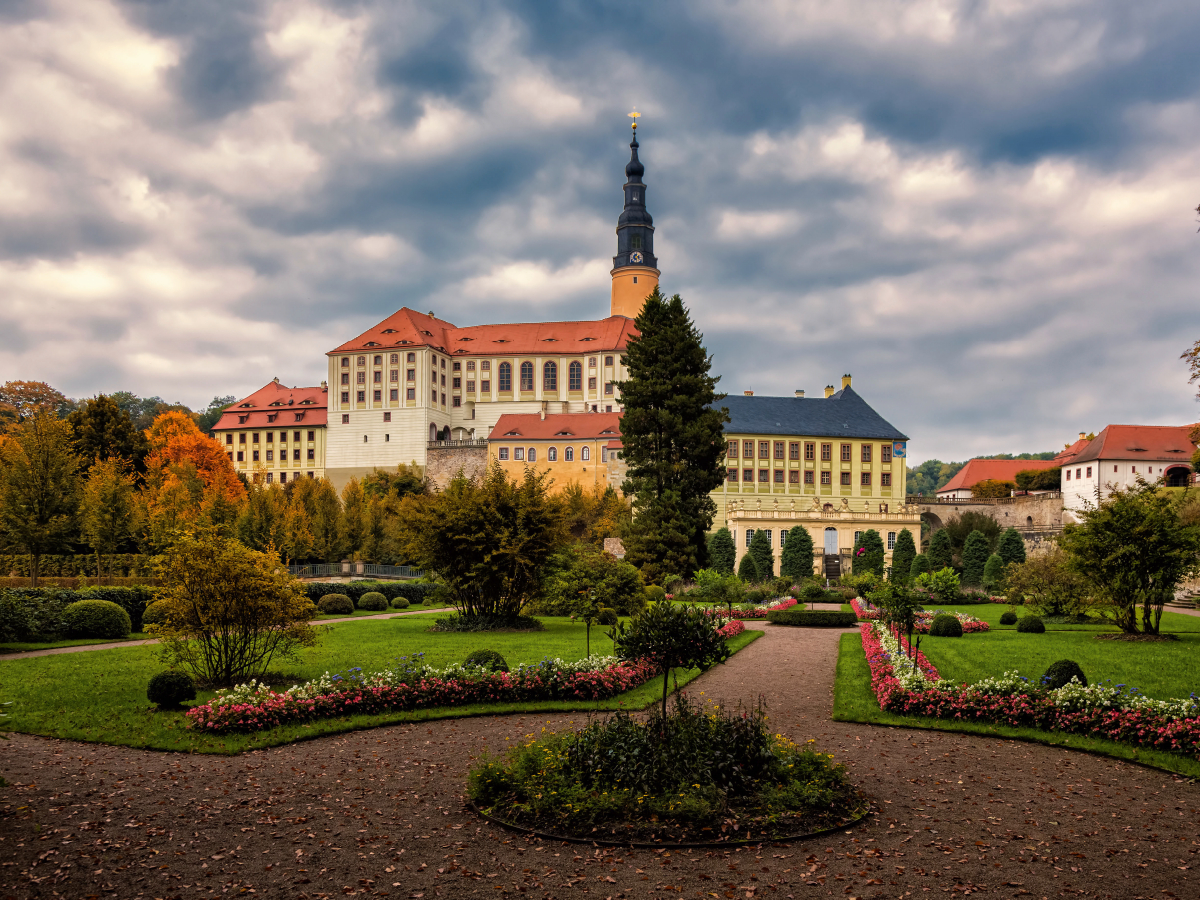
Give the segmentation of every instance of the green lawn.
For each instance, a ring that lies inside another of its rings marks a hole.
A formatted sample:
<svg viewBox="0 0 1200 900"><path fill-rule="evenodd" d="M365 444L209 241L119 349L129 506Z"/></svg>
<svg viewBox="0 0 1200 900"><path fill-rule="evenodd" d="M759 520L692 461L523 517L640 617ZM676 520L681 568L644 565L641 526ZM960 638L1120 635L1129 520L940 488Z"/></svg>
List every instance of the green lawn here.
<svg viewBox="0 0 1200 900"><path fill-rule="evenodd" d="M97 644L102 644L144 640L150 638L149 634L142 632L135 632L124 638L112 639L80 638L45 642L32 642L24 643L18 642L0 643L0 653L9 654L30 651Z"/></svg>
<svg viewBox="0 0 1200 900"><path fill-rule="evenodd" d="M988 724L892 714L881 709L871 688L870 673L859 634L843 634L840 640L839 655L836 673L833 719L839 721L935 730L1022 740L1090 752L1139 763L1194 778L1200 777L1200 761L1161 751L1136 748L1126 744L1078 735ZM931 644L929 658L945 673L939 653ZM965 645L971 640L988 636L974 635L959 640ZM922 652L926 652L926 638L921 641ZM1165 645L1142 645L1160 647Z"/></svg>
<svg viewBox="0 0 1200 900"><path fill-rule="evenodd" d="M155 711L144 695L149 678L164 667L155 658L155 646L146 646L0 661L0 701L13 701L8 722L12 730L55 737L156 749L230 754L318 736L397 722L507 712L645 708L661 695L661 681L656 680L609 701L589 702L545 701L522 704L484 705L358 716L291 725L251 735L210 736L185 730L182 713ZM300 681L358 666L367 672L388 667L397 658L423 652L427 663L439 667L463 660L472 651L485 648L497 650L511 665L536 662L547 656L575 660L585 656L585 627L564 618L543 618L544 632L476 634L427 632L436 615L426 614L373 622L349 622L321 627L319 646L302 652L298 661L277 667ZM591 628L592 653L611 653L612 646L601 628ZM740 650L763 633L749 630L729 641L730 650ZM679 673L679 685L686 684L700 673ZM202 702L213 694L204 691L197 699Z"/></svg>
<svg viewBox="0 0 1200 900"><path fill-rule="evenodd" d="M989 623L991 630L1015 630L1015 625L1000 625L999 618L1007 611L1015 611L1019 617L1032 613L1021 607L1011 607L1006 604L990 604L946 605L927 606L929 610L938 609L950 612L962 612ZM1195 632L1200 633L1200 617L1171 612L1164 612L1161 623L1161 631L1170 633ZM1116 631L1115 627L1102 622L1095 624L1064 624L1046 623L1047 631Z"/></svg>

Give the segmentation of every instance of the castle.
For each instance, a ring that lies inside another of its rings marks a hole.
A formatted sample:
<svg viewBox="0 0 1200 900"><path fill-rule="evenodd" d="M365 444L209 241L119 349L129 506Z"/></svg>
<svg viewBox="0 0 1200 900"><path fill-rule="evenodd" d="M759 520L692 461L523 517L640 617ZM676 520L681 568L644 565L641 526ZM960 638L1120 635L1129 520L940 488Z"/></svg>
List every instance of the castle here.
<svg viewBox="0 0 1200 900"><path fill-rule="evenodd" d="M302 477L328 477L339 489L352 478L414 461L438 480L462 467L476 472L491 458L515 472L527 465L548 469L558 486L571 482L619 487L622 479L619 382L628 376L623 355L643 303L660 281L653 222L647 207L635 118L612 268L609 317L599 320L460 326L406 307L326 354L328 378L319 388L286 388L276 380L228 409L213 431L237 469L264 481L284 483ZM798 524L810 528L824 572L841 562L864 527L880 529L889 552L900 527L919 533L918 516L904 511L906 436L883 419L853 389L846 375L839 391L827 386L824 397L754 397L751 392L721 402L728 407L726 484L713 495L719 511L713 527L730 526L742 554L756 529L766 528L781 547L788 529Z"/></svg>

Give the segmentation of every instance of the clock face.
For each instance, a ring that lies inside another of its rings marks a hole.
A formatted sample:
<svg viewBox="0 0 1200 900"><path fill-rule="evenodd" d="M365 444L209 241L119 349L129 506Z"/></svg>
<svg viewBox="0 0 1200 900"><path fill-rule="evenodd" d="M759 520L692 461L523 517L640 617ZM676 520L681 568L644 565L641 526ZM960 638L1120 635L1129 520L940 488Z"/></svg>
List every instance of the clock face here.
<svg viewBox="0 0 1200 900"><path fill-rule="evenodd" d="M631 253L629 258L631 263L637 264L643 262L643 254L639 251L635 251Z"/></svg>

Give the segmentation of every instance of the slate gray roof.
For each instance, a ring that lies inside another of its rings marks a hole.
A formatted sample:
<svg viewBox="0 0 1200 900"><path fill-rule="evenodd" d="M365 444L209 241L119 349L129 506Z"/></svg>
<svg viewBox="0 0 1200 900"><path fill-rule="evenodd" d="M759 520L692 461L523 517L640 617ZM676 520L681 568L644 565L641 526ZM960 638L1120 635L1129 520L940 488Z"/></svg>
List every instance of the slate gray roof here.
<svg viewBox="0 0 1200 900"><path fill-rule="evenodd" d="M730 395L716 405L728 408L730 420L724 427L725 434L767 434L821 436L901 441L909 439L883 418L849 386L826 398L807 398Z"/></svg>

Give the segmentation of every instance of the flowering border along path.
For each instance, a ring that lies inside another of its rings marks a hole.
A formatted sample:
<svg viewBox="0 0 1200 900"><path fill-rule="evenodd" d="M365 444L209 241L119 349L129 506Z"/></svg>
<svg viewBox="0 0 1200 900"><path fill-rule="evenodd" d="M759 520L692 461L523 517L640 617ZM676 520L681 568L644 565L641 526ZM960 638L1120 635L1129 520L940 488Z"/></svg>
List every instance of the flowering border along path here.
<svg viewBox="0 0 1200 900"><path fill-rule="evenodd" d="M879 621L882 617L883 611L866 600L856 598L851 601L851 607L860 621ZM968 614L960 612L951 613L959 620L964 633L978 633L990 631L990 627L988 623ZM913 632L927 634L934 617L943 612L942 610L916 612L916 619Z"/></svg>
<svg viewBox="0 0 1200 900"><path fill-rule="evenodd" d="M795 598L787 598L770 604L733 606L732 617L727 610L717 607L709 607L705 609L706 615L722 619L749 620L764 619L770 611L789 609L799 603Z"/></svg>
<svg viewBox="0 0 1200 900"><path fill-rule="evenodd" d="M210 702L187 711L187 727L215 734L257 731L296 721L479 703L502 703L547 700L606 700L646 683L657 675L652 666L646 661L626 661L611 657L591 657L571 664L551 658L534 665L522 665L512 672L490 672L479 668L456 665L440 670L422 664L419 653L411 663L402 658L400 667L366 675L356 668L343 675L326 673L322 678L279 692L253 681L219 693Z"/></svg>
<svg viewBox="0 0 1200 900"><path fill-rule="evenodd" d="M1186 754L1194 758L1200 755L1200 698L1154 700L1126 687L1105 682L1084 687L1075 680L1060 689L1046 689L1013 671L969 685L943 680L922 653L913 665L908 641L878 623L868 622L861 624L863 646L871 673L872 688L882 709L897 714L983 722L1100 737L1137 746Z"/></svg>

